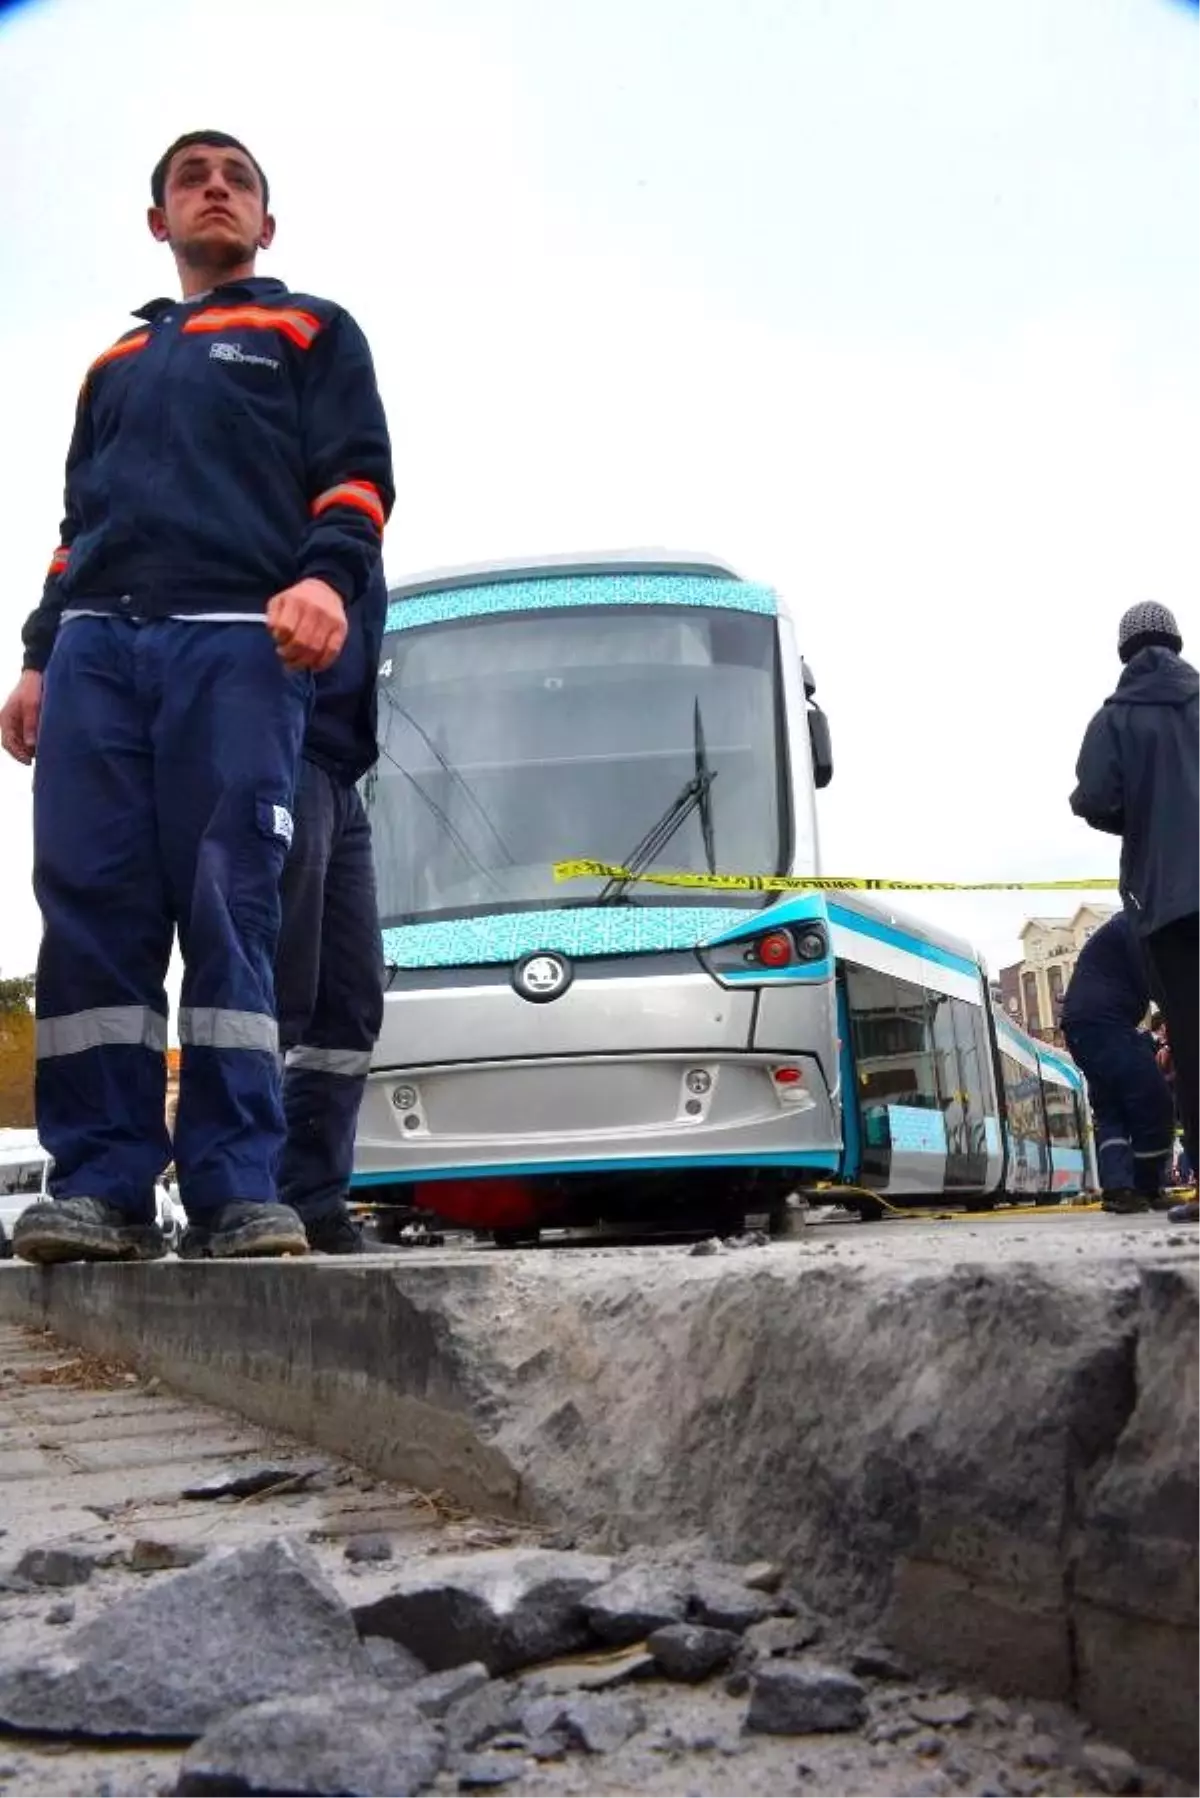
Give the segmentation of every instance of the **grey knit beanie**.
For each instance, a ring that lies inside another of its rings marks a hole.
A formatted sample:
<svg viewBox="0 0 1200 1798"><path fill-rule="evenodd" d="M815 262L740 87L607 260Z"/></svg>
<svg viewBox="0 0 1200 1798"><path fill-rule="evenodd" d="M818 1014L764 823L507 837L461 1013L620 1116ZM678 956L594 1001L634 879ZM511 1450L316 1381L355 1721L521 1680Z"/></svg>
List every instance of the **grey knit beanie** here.
<svg viewBox="0 0 1200 1798"><path fill-rule="evenodd" d="M1182 639L1174 616L1168 608L1156 602L1150 601L1137 604L1127 610L1120 621L1118 636L1118 653L1122 663L1126 663L1143 648L1156 645L1169 648L1178 654L1182 649Z"/></svg>

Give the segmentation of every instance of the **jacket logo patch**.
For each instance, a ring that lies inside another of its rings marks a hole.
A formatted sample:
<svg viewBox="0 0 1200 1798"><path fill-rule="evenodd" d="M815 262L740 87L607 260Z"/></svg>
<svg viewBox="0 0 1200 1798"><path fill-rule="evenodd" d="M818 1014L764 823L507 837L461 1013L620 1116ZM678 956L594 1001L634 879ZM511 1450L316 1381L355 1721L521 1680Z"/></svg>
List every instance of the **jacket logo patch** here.
<svg viewBox="0 0 1200 1798"><path fill-rule="evenodd" d="M277 372L281 365L278 359L268 356L244 351L239 345L225 341L216 341L210 346L209 359L228 363L261 366Z"/></svg>
<svg viewBox="0 0 1200 1798"><path fill-rule="evenodd" d="M288 809L279 805L273 805L272 810L274 835L281 840L290 848L293 840L294 829L292 816Z"/></svg>

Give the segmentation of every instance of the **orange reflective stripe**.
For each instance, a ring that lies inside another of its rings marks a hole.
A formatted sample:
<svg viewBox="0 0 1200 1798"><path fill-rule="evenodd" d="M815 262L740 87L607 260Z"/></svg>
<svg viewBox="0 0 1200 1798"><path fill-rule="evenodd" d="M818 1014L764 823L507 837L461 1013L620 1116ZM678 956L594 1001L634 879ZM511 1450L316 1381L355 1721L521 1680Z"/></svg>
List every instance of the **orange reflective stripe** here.
<svg viewBox="0 0 1200 1798"><path fill-rule="evenodd" d="M184 334L209 333L238 328L278 330L299 347L305 349L310 347L321 328L321 321L313 315L301 310L242 305L233 307L212 307L188 317L181 328Z"/></svg>
<svg viewBox="0 0 1200 1798"><path fill-rule="evenodd" d="M118 341L96 358L90 366L89 373L93 373L105 364L113 360L142 349L149 340L150 331L140 331L131 336Z"/></svg>
<svg viewBox="0 0 1200 1798"><path fill-rule="evenodd" d="M48 576L52 577L61 574L65 569L69 560L70 552L68 548L60 545L53 554L49 563Z"/></svg>
<svg viewBox="0 0 1200 1798"><path fill-rule="evenodd" d="M382 534L386 522L384 507L379 491L372 483L364 481L352 481L339 484L321 493L312 503L311 512L315 518L331 507L341 505L351 506L364 512L373 520Z"/></svg>

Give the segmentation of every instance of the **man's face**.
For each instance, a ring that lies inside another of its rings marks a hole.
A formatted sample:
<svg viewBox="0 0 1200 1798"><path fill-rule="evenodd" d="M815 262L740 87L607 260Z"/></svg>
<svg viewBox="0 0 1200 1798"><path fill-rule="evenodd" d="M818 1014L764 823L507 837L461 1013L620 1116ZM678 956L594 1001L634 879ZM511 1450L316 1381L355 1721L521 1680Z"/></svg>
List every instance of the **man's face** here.
<svg viewBox="0 0 1200 1798"><path fill-rule="evenodd" d="M249 157L240 150L199 144L180 150L172 159L167 172L163 207L151 207L149 214L150 231L160 241L170 243L177 255L192 266L231 268L252 260L257 248L267 248L274 234L274 220L264 210L260 179Z"/></svg>

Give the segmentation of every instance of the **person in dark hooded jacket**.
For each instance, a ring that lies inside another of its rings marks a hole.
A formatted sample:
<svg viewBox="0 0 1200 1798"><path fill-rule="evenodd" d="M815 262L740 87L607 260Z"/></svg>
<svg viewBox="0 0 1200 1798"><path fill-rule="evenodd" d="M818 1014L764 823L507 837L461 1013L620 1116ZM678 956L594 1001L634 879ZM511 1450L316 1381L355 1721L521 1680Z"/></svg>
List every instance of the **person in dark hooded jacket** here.
<svg viewBox="0 0 1200 1798"><path fill-rule="evenodd" d="M1196 1167L1200 1095L1200 682L1196 669L1182 659L1182 637L1170 610L1149 601L1129 608L1119 624L1118 653L1125 667L1115 690L1089 724L1079 756L1071 809L1093 827L1122 837L1120 888L1125 910L1146 954L1156 997L1166 1018L1177 1077L1177 1094L1188 1158Z"/></svg>

